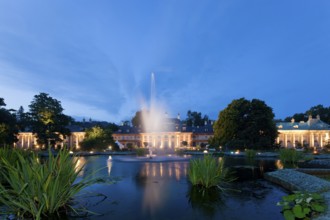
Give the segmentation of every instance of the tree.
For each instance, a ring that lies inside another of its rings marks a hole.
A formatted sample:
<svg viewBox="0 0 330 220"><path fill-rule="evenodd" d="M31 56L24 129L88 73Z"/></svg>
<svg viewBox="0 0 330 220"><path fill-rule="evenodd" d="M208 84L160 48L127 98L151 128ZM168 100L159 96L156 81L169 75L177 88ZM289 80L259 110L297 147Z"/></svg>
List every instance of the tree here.
<svg viewBox="0 0 330 220"><path fill-rule="evenodd" d="M295 114L291 117L286 117L284 120L284 121L289 122L291 122L292 118L297 122L302 121L307 121L305 120L309 117L305 114L303 113L297 113Z"/></svg>
<svg viewBox="0 0 330 220"><path fill-rule="evenodd" d="M3 98L0 98L0 146L4 146L14 144L12 143L17 142L17 138L18 130L16 124L16 118L14 113L12 113L12 110L8 110L3 107L6 106L6 105Z"/></svg>
<svg viewBox="0 0 330 220"><path fill-rule="evenodd" d="M203 126L205 123L205 121L209 122L209 119L207 115L204 115L202 118L202 113L200 112L193 111L193 112L189 110L187 113L187 117L186 122L187 126Z"/></svg>
<svg viewBox="0 0 330 220"><path fill-rule="evenodd" d="M33 133L37 135L37 140L38 144L50 146L62 141L66 136L70 135L70 131L67 127L73 119L63 113L63 109L61 105L61 102L51 97L45 93L40 93L39 95L35 95L33 100L29 106L30 110L29 113L29 118L31 127Z"/></svg>
<svg viewBox="0 0 330 220"><path fill-rule="evenodd" d="M214 137L212 140L213 143L218 143L228 148L242 149L246 148L257 149L268 148L274 146L274 143L277 136L277 129L274 120L274 115L271 108L266 105L263 101L256 99L249 101L243 98L234 100L222 111L219 114L218 120L214 124L213 128L214 130Z"/></svg>
<svg viewBox="0 0 330 220"><path fill-rule="evenodd" d="M110 127L106 128L102 128L99 126L94 126L94 127L87 129L86 130L86 134L85 138L81 143L81 149L86 151L93 150L104 150L108 148L110 146L115 146L115 144L114 140L112 136L113 131Z"/></svg>
<svg viewBox="0 0 330 220"><path fill-rule="evenodd" d="M296 113L292 116L287 117L286 116L285 121L289 122L293 119L292 118L297 122L302 121L307 121L309 116L310 115L315 118L318 114L320 116L321 120L329 124L330 124L330 107L324 107L324 106L319 104L320 105L318 105L312 107L304 113Z"/></svg>
<svg viewBox="0 0 330 220"><path fill-rule="evenodd" d="M24 109L21 105L20 107L16 113L16 117L18 128L20 131L24 131L28 125L28 121L29 121L28 117L28 113L26 113L25 114Z"/></svg>
<svg viewBox="0 0 330 220"><path fill-rule="evenodd" d="M131 121L133 126L136 127L142 127L143 125L143 115L145 110L139 110L141 111L137 111Z"/></svg>
<svg viewBox="0 0 330 220"><path fill-rule="evenodd" d="M322 105L319 105L311 107L307 112L306 110L306 115L313 115L311 116L316 117L318 115L320 116L321 120L329 124L330 124L330 107L327 108Z"/></svg>

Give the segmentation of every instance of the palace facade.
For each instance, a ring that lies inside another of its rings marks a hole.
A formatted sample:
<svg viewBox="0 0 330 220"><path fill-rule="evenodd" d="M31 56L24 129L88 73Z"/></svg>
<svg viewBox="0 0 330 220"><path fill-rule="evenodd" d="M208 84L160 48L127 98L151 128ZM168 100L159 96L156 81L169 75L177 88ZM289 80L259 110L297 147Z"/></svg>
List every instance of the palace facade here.
<svg viewBox="0 0 330 220"><path fill-rule="evenodd" d="M276 143L282 147L289 148L305 147L314 148L322 148L326 145L330 144L330 125L322 121L319 116L313 119L310 115L307 122L301 121L296 123L293 118L290 122L281 122L277 123L277 126L279 134L277 138Z"/></svg>
<svg viewBox="0 0 330 220"><path fill-rule="evenodd" d="M131 145L141 147L152 147L170 149L174 149L184 147L190 147L205 146L208 144L208 140L213 136L213 121L205 121L204 126L188 126L178 119L176 118L168 118L164 123L163 127L159 131L155 132L147 132L142 129L138 127L126 126L121 126L118 131L113 134L114 139L118 144L118 142L125 146Z"/></svg>
<svg viewBox="0 0 330 220"><path fill-rule="evenodd" d="M113 135L114 140L123 147L134 146L143 147L150 146L160 148L173 148L205 146L208 144L208 140L213 136L213 121L208 121L202 126L188 126L177 118L168 118L159 132L145 132L140 127L126 126L128 125L119 126L119 128ZM330 125L322 121L318 115L315 119L309 116L308 121L295 122L293 119L291 122L278 122L276 125L278 129L278 136L276 140L276 143L285 148L295 148L299 147L322 148L326 145L330 144ZM66 146L71 149L79 150L81 141L85 138L85 132L81 128L70 126L71 134L62 142L57 144L57 147L61 147ZM20 132L18 135L18 141L14 145L21 148L31 148L35 149L45 147L43 146L38 146L36 136L31 132Z"/></svg>

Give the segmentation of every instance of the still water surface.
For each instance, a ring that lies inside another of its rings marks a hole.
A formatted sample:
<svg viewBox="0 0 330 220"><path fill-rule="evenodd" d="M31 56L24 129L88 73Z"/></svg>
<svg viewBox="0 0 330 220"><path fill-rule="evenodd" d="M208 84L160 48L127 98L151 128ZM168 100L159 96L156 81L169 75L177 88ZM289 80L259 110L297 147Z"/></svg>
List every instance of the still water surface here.
<svg viewBox="0 0 330 220"><path fill-rule="evenodd" d="M111 178L118 180L113 184L96 184L87 188L82 191L88 195L78 197L76 200L82 205L86 206L89 210L101 214L92 216L88 219L118 219L122 220L129 219L145 220L152 219L208 219L252 220L264 219L273 220L283 219L280 208L275 205L288 192L281 188L262 179L244 179L234 183L231 188L240 190L240 192L235 192L219 193L215 191L207 192L202 196L200 192L192 188L187 178L187 173L189 160L164 162L142 161L123 161L121 156L112 156L112 160L109 160L108 156L79 157L79 165L86 165L80 176L84 176L93 171L101 169L96 176ZM257 168L257 170L263 172L276 169L276 162L272 160L258 160L252 162ZM227 166L239 166L243 164L251 165L251 162L241 158L226 158L226 162ZM101 193L107 197L94 196Z"/></svg>

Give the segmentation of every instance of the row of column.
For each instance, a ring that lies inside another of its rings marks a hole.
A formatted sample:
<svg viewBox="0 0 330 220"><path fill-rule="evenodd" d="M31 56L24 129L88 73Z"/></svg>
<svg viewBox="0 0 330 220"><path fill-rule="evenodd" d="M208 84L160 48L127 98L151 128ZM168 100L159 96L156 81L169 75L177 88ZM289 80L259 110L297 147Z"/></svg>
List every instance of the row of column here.
<svg viewBox="0 0 330 220"><path fill-rule="evenodd" d="M13 143L15 144L13 145L21 148L25 148L27 149L35 147L35 148L39 148L37 141L37 138L31 133L27 133L29 134L21 134L18 136L18 140L19 139L17 143ZM78 149L80 148L80 143L84 138L84 133L80 134L78 133L74 133L69 136L61 143L60 143L62 147L66 144L67 144L69 148L73 148Z"/></svg>
<svg viewBox="0 0 330 220"><path fill-rule="evenodd" d="M288 133L282 134L282 139L281 137L281 133L277 139L277 143L279 144L281 140L284 141L284 147L289 147L289 143L291 142L293 147L296 147L296 141L299 141L302 145L307 142L310 148L311 147L318 147L316 146L322 147L330 141L329 135L329 131L328 133L310 132L311 133L297 134L293 133L289 134ZM284 139L283 137L284 135Z"/></svg>
<svg viewBox="0 0 330 220"><path fill-rule="evenodd" d="M165 148L163 147L175 148L180 146L182 141L187 141L188 145L191 143L191 135L181 135L177 133L172 134L166 133L168 134L152 133L150 134L142 134L142 147L144 142L150 143L152 147L156 147ZM174 139L173 137L174 135Z"/></svg>

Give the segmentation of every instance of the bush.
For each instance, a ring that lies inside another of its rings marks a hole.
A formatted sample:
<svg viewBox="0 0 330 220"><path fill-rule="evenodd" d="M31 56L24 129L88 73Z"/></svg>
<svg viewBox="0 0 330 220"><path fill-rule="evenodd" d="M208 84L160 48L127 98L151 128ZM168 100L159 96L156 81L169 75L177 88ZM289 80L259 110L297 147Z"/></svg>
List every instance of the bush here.
<svg viewBox="0 0 330 220"><path fill-rule="evenodd" d="M295 150L296 149L281 149L279 152L279 157L283 164L284 163L294 164L299 161L297 160L303 159L303 153Z"/></svg>
<svg viewBox="0 0 330 220"><path fill-rule="evenodd" d="M137 156L143 156L147 155L149 150L147 149L149 148L136 148L135 151Z"/></svg>
<svg viewBox="0 0 330 220"><path fill-rule="evenodd" d="M234 179L230 177L228 170L228 169L224 168L224 159L222 159L218 163L215 158L214 158L210 155L205 155L203 159L194 159L190 161L188 173L188 177L191 183L195 186L199 186L203 188L207 188L216 187L222 189L223 184L233 181Z"/></svg>
<svg viewBox="0 0 330 220"><path fill-rule="evenodd" d="M247 149L246 151L245 149L245 157L250 158L255 158L255 157L257 153L256 151L251 149Z"/></svg>
<svg viewBox="0 0 330 220"><path fill-rule="evenodd" d="M282 210L285 220L305 219L309 219L320 213L324 212L327 206L326 205L324 200L322 196L316 193L312 193L294 192L294 194L283 196L282 199L277 205L282 206Z"/></svg>
<svg viewBox="0 0 330 220"><path fill-rule="evenodd" d="M52 155L51 151L49 151L49 159L41 163L35 152L28 157L24 156L20 150L13 149L12 152L12 158L17 158L17 161L13 163L10 159L2 156L0 160L2 165L0 172L1 177L6 181L6 184L0 184L0 203L4 205L8 213L16 215L17 218L28 218L39 219L51 216L55 214L58 215L72 211L76 211L69 203L74 196L85 187L95 182L95 180L84 178L80 182L75 183L76 178L83 167L76 168L78 160L73 161L68 151L64 150L60 150L56 156Z"/></svg>

